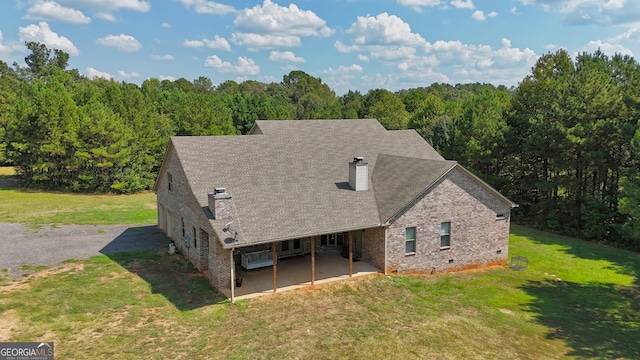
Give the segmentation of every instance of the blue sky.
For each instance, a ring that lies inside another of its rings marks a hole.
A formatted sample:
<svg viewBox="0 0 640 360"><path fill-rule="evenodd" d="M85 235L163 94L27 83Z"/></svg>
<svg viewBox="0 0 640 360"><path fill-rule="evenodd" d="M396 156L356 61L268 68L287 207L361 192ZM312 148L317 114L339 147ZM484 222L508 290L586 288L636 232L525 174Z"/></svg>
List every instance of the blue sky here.
<svg viewBox="0 0 640 360"><path fill-rule="evenodd" d="M340 95L351 89L363 92L376 88L397 90L429 85L434 82L457 83L481 82L509 86L516 85L527 75L539 56L563 47L573 55L600 49L609 54L620 53L640 57L640 0L287 0L238 1L222 0L4 0L0 6L0 61L23 64L27 54L24 41L37 41L70 54L69 66L90 77L103 77L140 84L147 78L194 80L200 76L209 77L215 85L227 80L244 81L278 82L292 70L300 70L320 78Z"/></svg>

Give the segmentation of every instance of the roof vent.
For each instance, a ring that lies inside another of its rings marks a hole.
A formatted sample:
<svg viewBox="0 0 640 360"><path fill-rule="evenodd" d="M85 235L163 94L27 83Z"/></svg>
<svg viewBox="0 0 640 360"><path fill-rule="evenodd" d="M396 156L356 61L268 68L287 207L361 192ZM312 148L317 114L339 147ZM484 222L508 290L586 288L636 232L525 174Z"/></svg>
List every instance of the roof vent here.
<svg viewBox="0 0 640 360"><path fill-rule="evenodd" d="M368 164L365 162L363 157L354 157L352 162L349 163L349 185L353 190L358 191L364 191L368 189Z"/></svg>

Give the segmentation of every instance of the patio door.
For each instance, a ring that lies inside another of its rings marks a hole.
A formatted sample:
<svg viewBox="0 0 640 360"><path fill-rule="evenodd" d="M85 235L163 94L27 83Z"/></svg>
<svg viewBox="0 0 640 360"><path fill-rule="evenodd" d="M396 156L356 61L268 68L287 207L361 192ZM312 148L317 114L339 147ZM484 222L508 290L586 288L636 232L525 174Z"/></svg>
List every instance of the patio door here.
<svg viewBox="0 0 640 360"><path fill-rule="evenodd" d="M298 255L303 254L302 239L292 239L290 240L285 240L280 242L280 247L279 251L280 257L284 257Z"/></svg>

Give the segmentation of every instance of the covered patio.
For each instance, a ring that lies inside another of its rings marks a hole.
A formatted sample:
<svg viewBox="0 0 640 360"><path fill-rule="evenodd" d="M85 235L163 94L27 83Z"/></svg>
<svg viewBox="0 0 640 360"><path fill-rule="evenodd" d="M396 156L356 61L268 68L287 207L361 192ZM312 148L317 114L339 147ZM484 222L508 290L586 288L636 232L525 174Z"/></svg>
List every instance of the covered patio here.
<svg viewBox="0 0 640 360"><path fill-rule="evenodd" d="M286 291L312 285L312 258L309 254L289 258L279 259L276 266L276 274L277 292ZM272 266L249 270L236 266L236 277L242 279L242 285L234 289L234 300L250 298L274 293L274 272ZM315 285L349 278L349 259L338 255L327 255L315 255ZM381 272L377 268L363 261L353 261L351 271L353 277L362 276ZM231 288L222 288L221 292L231 299Z"/></svg>

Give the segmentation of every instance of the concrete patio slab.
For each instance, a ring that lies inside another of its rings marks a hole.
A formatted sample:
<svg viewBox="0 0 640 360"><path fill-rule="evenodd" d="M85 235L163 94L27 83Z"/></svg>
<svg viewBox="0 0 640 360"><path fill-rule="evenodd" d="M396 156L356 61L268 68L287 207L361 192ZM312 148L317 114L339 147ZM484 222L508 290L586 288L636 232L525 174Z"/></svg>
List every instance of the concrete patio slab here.
<svg viewBox="0 0 640 360"><path fill-rule="evenodd" d="M311 286L311 255L303 255L290 258L280 259L277 264L277 293L281 292ZM273 270L271 266L257 269L247 270L238 265L236 269L237 277L242 278L242 286L235 288L235 300L251 298L264 295L273 294ZM315 264L315 285L342 280L349 279L349 263L348 259L335 255L316 255ZM357 277L381 272L378 268L362 261L355 261L352 267L352 276ZM219 289L223 294L230 298L231 294L230 288Z"/></svg>

